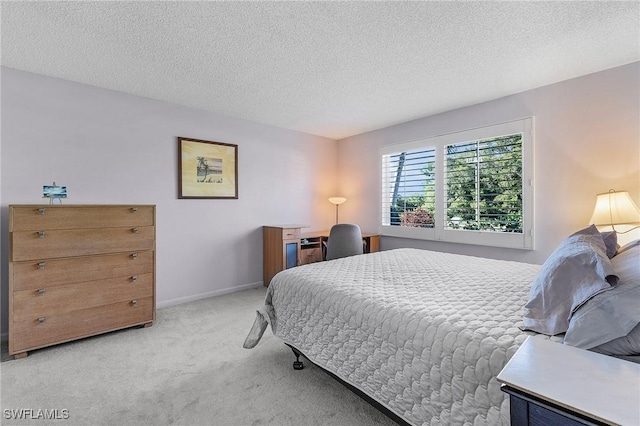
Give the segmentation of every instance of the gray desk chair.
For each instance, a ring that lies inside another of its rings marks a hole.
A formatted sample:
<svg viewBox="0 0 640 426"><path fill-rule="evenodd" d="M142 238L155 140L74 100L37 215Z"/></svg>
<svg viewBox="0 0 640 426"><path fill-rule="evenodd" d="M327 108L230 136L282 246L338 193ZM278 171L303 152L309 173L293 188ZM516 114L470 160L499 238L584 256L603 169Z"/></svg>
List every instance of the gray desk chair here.
<svg viewBox="0 0 640 426"><path fill-rule="evenodd" d="M358 225L354 224L337 224L332 226L327 243L327 249L326 260L330 260L359 254L363 254L363 242L361 230Z"/></svg>

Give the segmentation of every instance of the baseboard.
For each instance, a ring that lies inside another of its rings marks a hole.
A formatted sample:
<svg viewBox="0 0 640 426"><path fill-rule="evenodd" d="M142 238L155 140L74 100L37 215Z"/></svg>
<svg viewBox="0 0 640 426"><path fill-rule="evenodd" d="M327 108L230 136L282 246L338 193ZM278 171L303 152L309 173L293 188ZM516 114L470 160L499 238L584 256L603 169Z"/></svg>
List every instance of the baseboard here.
<svg viewBox="0 0 640 426"><path fill-rule="evenodd" d="M199 300L212 297L219 296L245 290L262 287L264 283L260 282L251 283L224 289L217 290L213 291L184 297L157 302L156 307L159 308L167 307L182 304Z"/></svg>

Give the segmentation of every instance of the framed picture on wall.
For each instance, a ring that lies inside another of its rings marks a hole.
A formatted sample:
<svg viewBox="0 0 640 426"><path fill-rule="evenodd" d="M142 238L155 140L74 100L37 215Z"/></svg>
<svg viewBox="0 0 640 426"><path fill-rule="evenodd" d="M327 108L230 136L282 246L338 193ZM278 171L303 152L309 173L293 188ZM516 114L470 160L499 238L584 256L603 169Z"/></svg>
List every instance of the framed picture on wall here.
<svg viewBox="0 0 640 426"><path fill-rule="evenodd" d="M238 145L182 137L178 137L178 199L238 199Z"/></svg>

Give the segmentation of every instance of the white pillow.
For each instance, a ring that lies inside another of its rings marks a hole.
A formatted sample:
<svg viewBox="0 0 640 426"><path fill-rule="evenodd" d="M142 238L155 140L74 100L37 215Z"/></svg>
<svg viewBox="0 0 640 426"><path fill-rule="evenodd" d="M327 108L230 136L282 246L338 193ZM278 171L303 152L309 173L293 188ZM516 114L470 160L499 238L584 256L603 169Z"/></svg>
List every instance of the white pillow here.
<svg viewBox="0 0 640 426"><path fill-rule="evenodd" d="M618 285L610 290L597 295L588 301L572 315L569 327L564 338L564 343L586 349L596 348L608 342L612 343L602 348L612 354L625 355L629 352L640 353L640 330L635 331L635 334L630 334L634 330L639 329L640 317L640 245L636 244L625 250L611 259L611 263L619 277Z"/></svg>
<svg viewBox="0 0 640 426"><path fill-rule="evenodd" d="M619 247L616 253L616 255L620 254L634 247L636 247L640 245L640 239L638 239L633 241L632 241L621 247Z"/></svg>
<svg viewBox="0 0 640 426"><path fill-rule="evenodd" d="M606 253L606 246L600 233L594 225L568 236L543 264L530 289L529 302L524 306L523 329L550 335L554 335L568 331L570 315L594 295L611 288L618 281L615 272Z"/></svg>

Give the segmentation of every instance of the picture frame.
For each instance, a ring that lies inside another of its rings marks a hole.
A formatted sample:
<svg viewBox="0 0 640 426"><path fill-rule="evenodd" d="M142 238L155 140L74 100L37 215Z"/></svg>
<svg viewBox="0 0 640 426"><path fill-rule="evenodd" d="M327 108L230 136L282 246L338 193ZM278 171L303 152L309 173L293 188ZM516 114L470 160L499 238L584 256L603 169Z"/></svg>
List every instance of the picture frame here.
<svg viewBox="0 0 640 426"><path fill-rule="evenodd" d="M67 186L59 186L54 184L52 185L43 185L43 198L57 199L62 198L67 198Z"/></svg>
<svg viewBox="0 0 640 426"><path fill-rule="evenodd" d="M178 199L238 199L238 145L183 137L178 137Z"/></svg>

